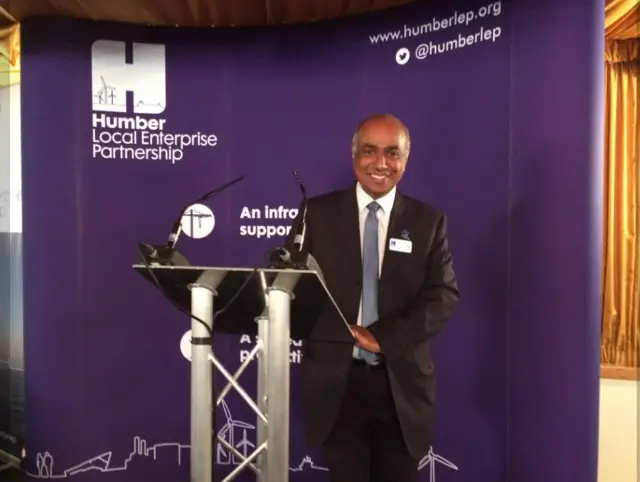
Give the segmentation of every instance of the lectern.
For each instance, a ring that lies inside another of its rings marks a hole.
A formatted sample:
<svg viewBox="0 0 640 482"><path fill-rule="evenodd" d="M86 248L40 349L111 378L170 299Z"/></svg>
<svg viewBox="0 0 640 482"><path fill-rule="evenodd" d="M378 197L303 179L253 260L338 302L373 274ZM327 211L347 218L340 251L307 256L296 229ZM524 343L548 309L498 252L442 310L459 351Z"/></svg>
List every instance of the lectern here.
<svg viewBox="0 0 640 482"><path fill-rule="evenodd" d="M285 482L289 480L289 426L290 380L289 348L291 339L304 339L308 337L319 315L329 306L344 320L325 284L320 270L274 269L256 269L135 264L134 269L150 281L174 303L191 315L192 344L191 367L191 451L190 482L213 482L215 440L242 462L223 481L231 481L245 469L253 469L259 482ZM231 388L235 389L257 415L257 440L255 452L245 457L218 435L211 436L215 406L220 404ZM218 332L256 334L258 338L255 349L232 375L216 357L210 333ZM256 356L258 367L257 398L253 400L237 379ZM225 388L214 396L212 363L228 382Z"/></svg>

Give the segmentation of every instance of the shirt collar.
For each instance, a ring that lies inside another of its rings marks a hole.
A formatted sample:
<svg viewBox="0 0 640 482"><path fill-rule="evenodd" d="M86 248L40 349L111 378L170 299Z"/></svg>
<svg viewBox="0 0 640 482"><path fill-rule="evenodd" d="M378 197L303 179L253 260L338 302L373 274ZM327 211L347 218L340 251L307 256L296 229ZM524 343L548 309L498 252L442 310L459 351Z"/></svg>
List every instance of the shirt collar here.
<svg viewBox="0 0 640 482"><path fill-rule="evenodd" d="M382 210L386 215L390 214L394 203L396 192L396 188L395 186L390 192L375 200L380 206ZM374 201L372 197L366 193L359 182L356 185L356 195L359 212L365 210L370 203Z"/></svg>

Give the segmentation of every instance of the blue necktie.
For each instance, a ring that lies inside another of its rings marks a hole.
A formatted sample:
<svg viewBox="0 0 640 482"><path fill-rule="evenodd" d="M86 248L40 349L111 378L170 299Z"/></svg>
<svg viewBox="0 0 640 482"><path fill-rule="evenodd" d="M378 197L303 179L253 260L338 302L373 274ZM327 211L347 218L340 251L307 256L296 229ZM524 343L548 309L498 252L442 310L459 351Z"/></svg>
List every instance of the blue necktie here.
<svg viewBox="0 0 640 482"><path fill-rule="evenodd" d="M371 202L367 207L369 211L366 218L365 223L363 239L363 272L362 295L362 326L367 327L378 319L378 296L379 262L378 223L377 212L380 207L379 203ZM375 364L377 361L377 355L360 348L359 353L361 358L368 364Z"/></svg>

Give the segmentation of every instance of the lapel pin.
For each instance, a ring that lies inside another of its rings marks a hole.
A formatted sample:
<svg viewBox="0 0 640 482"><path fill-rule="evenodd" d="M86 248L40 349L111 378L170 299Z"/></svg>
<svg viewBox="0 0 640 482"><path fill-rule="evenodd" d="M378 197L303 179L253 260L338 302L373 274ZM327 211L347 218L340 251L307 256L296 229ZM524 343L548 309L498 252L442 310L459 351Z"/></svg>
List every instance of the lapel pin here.
<svg viewBox="0 0 640 482"><path fill-rule="evenodd" d="M402 230L401 235L400 237L405 240L410 240L409 234L408 230L404 229L406 230Z"/></svg>

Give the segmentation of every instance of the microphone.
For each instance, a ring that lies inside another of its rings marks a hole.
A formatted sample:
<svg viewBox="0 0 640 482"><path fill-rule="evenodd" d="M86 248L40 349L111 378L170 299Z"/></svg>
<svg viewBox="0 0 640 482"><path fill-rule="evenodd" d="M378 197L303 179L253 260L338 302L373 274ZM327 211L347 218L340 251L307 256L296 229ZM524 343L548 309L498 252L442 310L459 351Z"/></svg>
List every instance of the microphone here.
<svg viewBox="0 0 640 482"><path fill-rule="evenodd" d="M278 247L273 250L271 255L275 257L276 258L273 259L281 261L285 263L290 263L292 258L291 253L286 248L282 247Z"/></svg>
<svg viewBox="0 0 640 482"><path fill-rule="evenodd" d="M183 207L173 225L165 246L155 246L143 243L139 244L139 249L147 260L153 260L155 263L166 264L170 262L177 262L182 265L189 265L185 258L174 251L177 242L182 230L182 220L184 213L191 205L203 202L217 195L243 180L245 176L241 176L201 195L196 199L188 203Z"/></svg>
<svg viewBox="0 0 640 482"><path fill-rule="evenodd" d="M186 204L181 211L173 225L168 238L167 247L172 251L182 231L182 218L185 212L191 205L203 202L208 199L215 196L244 179L244 175L233 180L206 193L195 200Z"/></svg>
<svg viewBox="0 0 640 482"><path fill-rule="evenodd" d="M283 246L274 248L270 253L269 258L269 267L277 269L307 269L307 261L303 252L306 233L306 221L308 200L305 187L300 178L297 172L293 169L293 173L302 195L301 214L298 222L294 228L295 232L293 240L293 246L291 251Z"/></svg>
<svg viewBox="0 0 640 482"><path fill-rule="evenodd" d="M292 255L301 254L303 250L306 232L306 224L307 206L308 202L305 188L297 172L293 169L293 174L297 182L301 192L303 200L302 201L302 214L300 218L300 221L296 227L295 237L294 238L293 245L297 252Z"/></svg>

